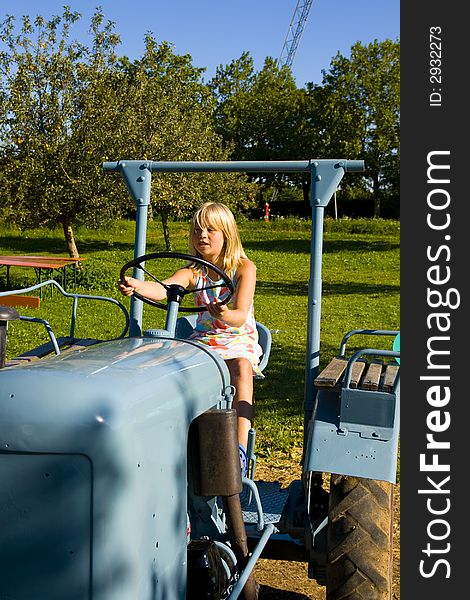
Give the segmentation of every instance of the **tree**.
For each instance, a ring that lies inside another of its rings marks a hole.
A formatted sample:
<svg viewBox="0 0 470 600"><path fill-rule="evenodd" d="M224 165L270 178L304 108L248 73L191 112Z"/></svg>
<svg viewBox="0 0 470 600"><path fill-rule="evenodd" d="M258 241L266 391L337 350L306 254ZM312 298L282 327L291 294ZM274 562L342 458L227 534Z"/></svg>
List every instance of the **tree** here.
<svg viewBox="0 0 470 600"><path fill-rule="evenodd" d="M329 72L323 72L321 99L322 128L324 139L324 147L328 157L341 156L348 156L365 158L367 186L374 201L374 216L380 216L381 202L388 194L397 193L399 161L400 114L399 102L400 80L399 43L391 40L380 42L376 41L365 46L358 42L351 47L351 55L348 59L339 54L332 60Z"/></svg>
<svg viewBox="0 0 470 600"><path fill-rule="evenodd" d="M71 27L81 17L65 6L63 15L47 22L38 16L33 25L28 17L23 17L21 31L16 33L14 17L8 17L0 26L0 122L3 202L10 218L25 228L62 224L70 256L79 256L72 229L78 222L96 226L133 208L122 181L104 176L101 167L102 161L126 158L160 160L224 160L228 155L214 129L214 97L200 79L202 70L192 66L190 56L177 56L166 42L158 44L150 33L146 35L144 56L132 63L126 57L118 58L116 49L119 39L111 22L105 23L102 12L98 8L91 20L91 47L70 40ZM186 216L202 198L217 197L223 187L231 191L226 198L236 206L250 203L254 195L242 175L209 176L203 183L200 175L173 175L154 177L152 206L162 217L167 248L171 246L168 228L168 218Z"/></svg>
<svg viewBox="0 0 470 600"><path fill-rule="evenodd" d="M248 53L243 53L239 59L233 61L225 67L219 67L214 78L210 83L210 87L214 90L218 103L216 114L217 128L226 142L232 145L232 158L239 160L287 160L291 158L300 96L289 66L279 67L276 61L267 56L263 68L258 72L254 71L253 62ZM278 175L253 174L251 178L264 182L266 188L276 179L278 185L287 177Z"/></svg>
<svg viewBox="0 0 470 600"><path fill-rule="evenodd" d="M359 42L351 48L351 56L347 58L338 53L332 60L329 72L324 72L322 85L307 84L306 88L297 89L288 66L279 68L276 62L268 57L261 71L255 73L250 55L246 53L225 67L221 66L210 84L218 99L217 126L224 139L233 144L233 158L249 160L293 160L319 158L364 158L366 166L365 177L349 178L343 185L343 194L373 197L376 217L380 214L381 202L389 196L398 196L399 126L399 43L386 40L364 46ZM309 204L310 178L297 173L274 178L274 184L278 187L287 182L302 188L305 202ZM273 176L259 179L268 186L273 184Z"/></svg>
<svg viewBox="0 0 470 600"><path fill-rule="evenodd" d="M298 91L289 67L279 67L276 61L268 56L261 71L254 72L252 59L247 52L224 68L219 67L214 78L210 83L218 101L217 114L218 130L226 141L233 144L232 158L243 160L272 160L285 158L292 130L292 124L298 99Z"/></svg>
<svg viewBox="0 0 470 600"><path fill-rule="evenodd" d="M98 9L91 20L92 48L70 40L71 27L81 17L66 6L62 16L56 16L46 21L39 15L33 23L24 15L19 33L15 29L15 18L10 16L0 26L0 78L1 84L0 127L3 197L10 218L24 228L62 225L70 257L79 256L74 237L73 223L84 222L96 225L121 210L122 202L112 202L113 192L110 182L102 176L100 165L120 142L119 84L115 71L116 58L115 47L119 40L110 22L104 24L104 16Z"/></svg>
<svg viewBox="0 0 470 600"><path fill-rule="evenodd" d="M190 55L179 56L174 53L168 42L158 43L150 32L145 39L145 51L141 58L131 63L127 60L122 60L122 70L126 78L126 88L122 91L127 99L125 118L127 125L126 154L141 159L175 161L227 160L230 152L223 147L221 137L216 133L214 119L215 101L212 93L201 81L202 69L192 66ZM246 183L246 177L239 174L172 174L153 175L152 194L152 210L161 216L167 250L172 248L168 225L169 219L187 217L202 200L223 200L235 210L252 205L255 195L253 188Z"/></svg>

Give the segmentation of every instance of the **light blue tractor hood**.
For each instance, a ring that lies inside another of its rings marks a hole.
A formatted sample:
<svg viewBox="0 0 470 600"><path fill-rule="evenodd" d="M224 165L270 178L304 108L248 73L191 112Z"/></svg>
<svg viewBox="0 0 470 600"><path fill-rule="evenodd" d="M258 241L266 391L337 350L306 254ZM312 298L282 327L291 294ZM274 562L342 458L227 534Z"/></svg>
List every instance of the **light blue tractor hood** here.
<svg viewBox="0 0 470 600"><path fill-rule="evenodd" d="M4 552L0 551L3 593L26 600L47 596L49 600L83 600L128 600L132 598L182 598L185 594L187 467L188 428L197 416L223 402L229 381L228 369L218 356L193 342L168 339L127 338L95 345L78 352L66 353L25 366L2 370L0 382L0 528Z"/></svg>

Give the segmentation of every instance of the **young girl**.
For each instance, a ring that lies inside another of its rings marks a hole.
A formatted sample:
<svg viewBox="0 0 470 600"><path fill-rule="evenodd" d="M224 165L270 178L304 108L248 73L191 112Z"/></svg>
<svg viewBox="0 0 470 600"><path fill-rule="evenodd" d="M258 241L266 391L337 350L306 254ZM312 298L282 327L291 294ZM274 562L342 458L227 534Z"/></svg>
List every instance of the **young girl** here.
<svg viewBox="0 0 470 600"><path fill-rule="evenodd" d="M258 366L262 351L259 345L253 306L253 300L256 282L256 266L247 257L243 249L238 230L233 214L223 203L206 202L194 213L190 229L190 253L213 263L227 273L234 283L235 292L228 305L220 304L229 290L224 286L200 292L196 290L218 282L219 278L214 272L201 266L187 266L178 270L170 277L164 280L165 283L176 283L195 291L195 301L198 306L206 306L206 311L198 313L195 330L190 338L207 345L222 356L229 368L232 384L236 390L233 405L237 412L240 453L242 472L246 473L246 450L249 430L252 426L254 417L253 396L253 376L261 373ZM135 291L148 298L159 301L166 297L166 290L156 282L126 278L125 282L119 284L120 291L126 296L132 295Z"/></svg>

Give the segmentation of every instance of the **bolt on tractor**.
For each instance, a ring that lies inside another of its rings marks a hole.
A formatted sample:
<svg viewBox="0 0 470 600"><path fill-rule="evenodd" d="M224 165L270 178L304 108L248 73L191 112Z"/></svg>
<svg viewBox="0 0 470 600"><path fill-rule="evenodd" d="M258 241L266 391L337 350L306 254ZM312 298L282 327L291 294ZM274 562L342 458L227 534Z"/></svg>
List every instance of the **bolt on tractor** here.
<svg viewBox="0 0 470 600"><path fill-rule="evenodd" d="M156 303L134 293L129 310L116 299L67 292L53 279L28 288L0 292L0 597L15 600L237 600L254 600L260 594L253 570L259 557L306 562L310 577L326 588L327 599L386 599L391 597L392 562L392 489L396 477L399 425L399 349L376 349L377 336L391 336L390 348L400 332L373 328L348 331L340 342L338 353L319 374L322 252L324 210L345 173L363 171L363 160L319 160L264 162L193 162L123 161L103 163L103 171L121 174L137 208L134 258L121 268L121 280L130 268L136 278L144 279L149 267L167 259L200 260L188 255L165 252L146 254L146 230L152 172L298 172L311 174L312 224L304 405L304 442L301 479L284 488L277 482L257 481L255 431L250 431L248 476L241 475L232 387L228 368L218 354L188 337L194 324L195 309L180 306L187 289L169 284L166 303ZM59 338L45 319L20 315L8 299L49 284L73 301L69 337ZM75 337L77 303L84 298L109 303L123 315L123 333L111 340ZM13 358L7 358L7 332L10 321L18 319L45 326L50 341ZM164 329L143 328L143 303L153 303L167 311ZM259 340L264 351L260 368L265 369L271 349L271 331L258 322ZM371 346L349 354L345 348L352 335L367 335ZM222 270L221 275L230 289L232 281Z"/></svg>

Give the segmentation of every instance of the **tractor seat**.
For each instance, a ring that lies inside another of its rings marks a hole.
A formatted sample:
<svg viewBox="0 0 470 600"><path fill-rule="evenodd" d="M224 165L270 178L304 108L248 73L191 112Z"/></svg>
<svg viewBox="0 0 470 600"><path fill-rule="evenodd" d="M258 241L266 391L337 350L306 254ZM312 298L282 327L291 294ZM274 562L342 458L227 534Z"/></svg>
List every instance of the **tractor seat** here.
<svg viewBox="0 0 470 600"><path fill-rule="evenodd" d="M256 325L259 339L258 341L263 351L259 365L260 371L263 372L268 362L271 348L272 338L270 330L264 325L256 321ZM177 319L175 337L182 339L187 339L193 331L196 323L197 314L188 314L190 315L180 317Z"/></svg>

